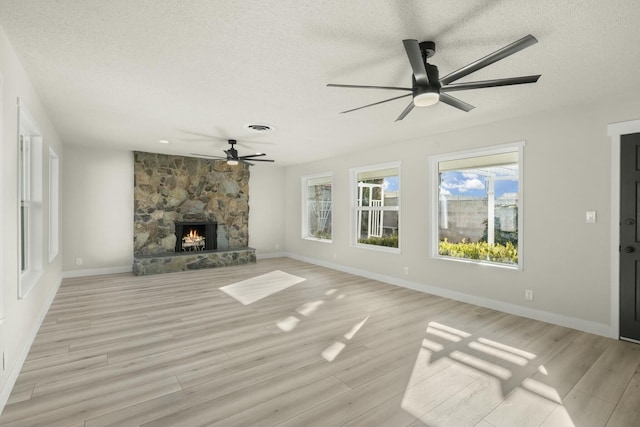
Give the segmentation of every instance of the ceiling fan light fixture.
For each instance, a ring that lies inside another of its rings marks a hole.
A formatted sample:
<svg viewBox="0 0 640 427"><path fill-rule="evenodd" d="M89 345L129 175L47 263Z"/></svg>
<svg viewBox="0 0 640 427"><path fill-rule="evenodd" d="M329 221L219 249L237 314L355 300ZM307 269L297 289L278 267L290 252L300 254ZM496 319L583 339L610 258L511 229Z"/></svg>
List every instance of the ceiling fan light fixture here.
<svg viewBox="0 0 640 427"><path fill-rule="evenodd" d="M227 160L227 165L231 165L232 166L238 165L238 160L236 160L230 159L232 160Z"/></svg>
<svg viewBox="0 0 640 427"><path fill-rule="evenodd" d="M427 91L420 93L416 94L413 99L414 105L417 107L424 107L431 106L439 102L439 93L436 91Z"/></svg>

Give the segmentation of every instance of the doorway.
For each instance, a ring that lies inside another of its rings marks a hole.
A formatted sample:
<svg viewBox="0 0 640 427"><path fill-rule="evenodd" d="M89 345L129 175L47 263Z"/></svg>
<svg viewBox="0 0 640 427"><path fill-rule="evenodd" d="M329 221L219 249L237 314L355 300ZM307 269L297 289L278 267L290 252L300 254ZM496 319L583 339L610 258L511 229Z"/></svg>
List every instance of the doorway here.
<svg viewBox="0 0 640 427"><path fill-rule="evenodd" d="M640 133L620 135L620 210L619 223L620 255L619 259L620 279L620 302L619 306L620 316L620 338L640 343L640 227L638 223L640 215Z"/></svg>

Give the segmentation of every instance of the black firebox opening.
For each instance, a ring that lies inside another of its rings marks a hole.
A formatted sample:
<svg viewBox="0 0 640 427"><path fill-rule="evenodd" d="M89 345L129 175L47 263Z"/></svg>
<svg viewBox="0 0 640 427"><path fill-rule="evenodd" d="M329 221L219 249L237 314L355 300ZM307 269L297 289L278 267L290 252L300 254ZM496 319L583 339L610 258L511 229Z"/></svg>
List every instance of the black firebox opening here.
<svg viewBox="0 0 640 427"><path fill-rule="evenodd" d="M213 222L175 222L176 245L175 252L214 250L217 248L217 223Z"/></svg>

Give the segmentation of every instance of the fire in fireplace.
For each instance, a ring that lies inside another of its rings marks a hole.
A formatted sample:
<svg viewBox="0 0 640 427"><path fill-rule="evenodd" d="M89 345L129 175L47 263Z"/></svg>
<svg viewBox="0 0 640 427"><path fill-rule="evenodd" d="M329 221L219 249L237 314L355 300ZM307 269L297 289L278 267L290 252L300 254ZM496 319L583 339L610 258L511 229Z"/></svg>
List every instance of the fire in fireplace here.
<svg viewBox="0 0 640 427"><path fill-rule="evenodd" d="M214 222L210 223L200 222L175 222L176 246L176 252L192 251L215 250L217 247L217 224Z"/></svg>

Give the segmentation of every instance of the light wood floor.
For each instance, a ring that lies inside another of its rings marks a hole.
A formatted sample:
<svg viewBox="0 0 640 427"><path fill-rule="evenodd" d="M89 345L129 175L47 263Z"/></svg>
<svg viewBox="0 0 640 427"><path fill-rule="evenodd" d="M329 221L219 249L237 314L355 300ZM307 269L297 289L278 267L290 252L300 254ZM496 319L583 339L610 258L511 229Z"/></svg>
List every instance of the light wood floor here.
<svg viewBox="0 0 640 427"><path fill-rule="evenodd" d="M141 277L121 275L65 279L38 334L0 420L1 426L203 426L424 426L640 426L640 346L622 342L416 292L289 259L261 260L256 265ZM257 286L265 297L245 305L219 288L269 273L262 284L259 279L231 287L238 292ZM264 290L290 274L305 280L270 295Z"/></svg>

